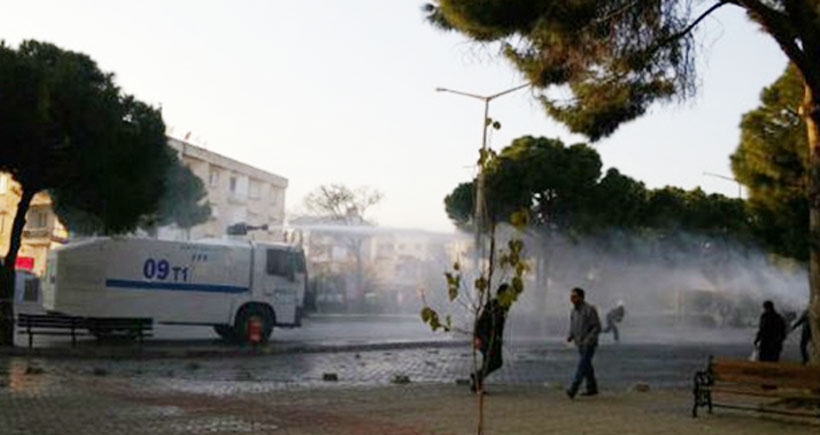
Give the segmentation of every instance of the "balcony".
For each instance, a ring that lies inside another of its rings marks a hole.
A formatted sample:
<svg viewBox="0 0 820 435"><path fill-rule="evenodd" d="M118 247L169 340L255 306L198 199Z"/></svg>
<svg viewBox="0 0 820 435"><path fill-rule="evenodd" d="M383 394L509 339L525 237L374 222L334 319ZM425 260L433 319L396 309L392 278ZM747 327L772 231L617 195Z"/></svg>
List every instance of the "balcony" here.
<svg viewBox="0 0 820 435"><path fill-rule="evenodd" d="M50 229L46 227L40 228L24 228L23 233L23 240L28 244L43 244L47 245L51 243L52 240L51 235L52 235Z"/></svg>

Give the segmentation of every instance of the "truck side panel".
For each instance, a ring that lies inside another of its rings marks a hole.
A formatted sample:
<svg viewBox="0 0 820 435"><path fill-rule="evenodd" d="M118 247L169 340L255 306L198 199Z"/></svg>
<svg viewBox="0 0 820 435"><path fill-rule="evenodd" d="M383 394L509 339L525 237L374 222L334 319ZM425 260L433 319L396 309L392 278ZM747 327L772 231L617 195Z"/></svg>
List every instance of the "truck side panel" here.
<svg viewBox="0 0 820 435"><path fill-rule="evenodd" d="M231 323L234 310L239 302L250 297L250 248L142 239L105 239L98 242L67 248L58 252L54 310L74 315L93 317L150 317L159 322L208 323Z"/></svg>

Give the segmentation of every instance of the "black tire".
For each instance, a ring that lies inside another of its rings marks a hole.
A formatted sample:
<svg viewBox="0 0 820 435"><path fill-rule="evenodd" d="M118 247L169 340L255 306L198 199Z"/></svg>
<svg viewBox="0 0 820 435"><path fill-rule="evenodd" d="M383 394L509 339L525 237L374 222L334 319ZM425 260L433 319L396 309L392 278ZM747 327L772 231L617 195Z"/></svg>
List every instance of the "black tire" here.
<svg viewBox="0 0 820 435"><path fill-rule="evenodd" d="M221 339L229 343L233 343L237 341L237 336L236 332L232 326L225 324L213 325L213 327L215 332L219 335Z"/></svg>
<svg viewBox="0 0 820 435"><path fill-rule="evenodd" d="M266 306L255 304L243 306L237 314L235 324L233 328L238 338L241 343L248 343L248 327L250 320L257 319L262 323L260 342L265 343L269 341L275 320L273 310Z"/></svg>

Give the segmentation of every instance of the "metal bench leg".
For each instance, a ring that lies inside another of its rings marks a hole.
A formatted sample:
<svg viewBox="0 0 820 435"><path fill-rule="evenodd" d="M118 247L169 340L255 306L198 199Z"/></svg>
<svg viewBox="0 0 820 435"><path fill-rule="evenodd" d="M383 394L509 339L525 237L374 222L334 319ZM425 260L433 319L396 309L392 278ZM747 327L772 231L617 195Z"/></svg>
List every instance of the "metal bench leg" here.
<svg viewBox="0 0 820 435"><path fill-rule="evenodd" d="M697 412L699 405L699 401L700 389L696 379L695 378L695 383L693 391L694 396L693 401L694 403L692 409L692 418L697 418Z"/></svg>
<svg viewBox="0 0 820 435"><path fill-rule="evenodd" d="M28 324L27 327L27 332L29 337L28 344L30 349L33 348L33 337L30 324Z"/></svg>
<svg viewBox="0 0 820 435"><path fill-rule="evenodd" d="M708 406L709 412L710 414L712 411L712 405L711 390L707 388L703 388L711 385L711 378L709 374L705 372L697 372L694 377L693 382L694 385L693 390L694 402L692 410L692 417L697 419L697 411L700 406Z"/></svg>

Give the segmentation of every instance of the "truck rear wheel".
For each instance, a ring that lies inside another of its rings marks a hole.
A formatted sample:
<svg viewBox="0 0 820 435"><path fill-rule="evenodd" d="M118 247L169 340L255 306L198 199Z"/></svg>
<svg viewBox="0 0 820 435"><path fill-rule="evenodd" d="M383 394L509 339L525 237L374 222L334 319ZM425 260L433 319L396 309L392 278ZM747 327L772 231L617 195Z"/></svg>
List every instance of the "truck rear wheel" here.
<svg viewBox="0 0 820 435"><path fill-rule="evenodd" d="M245 343L249 343L249 326L252 321L257 321L261 323L261 327L260 342L264 343L268 341L272 332L275 319L273 311L268 306L254 304L242 307L236 317L235 325L233 329L236 333L240 342Z"/></svg>

